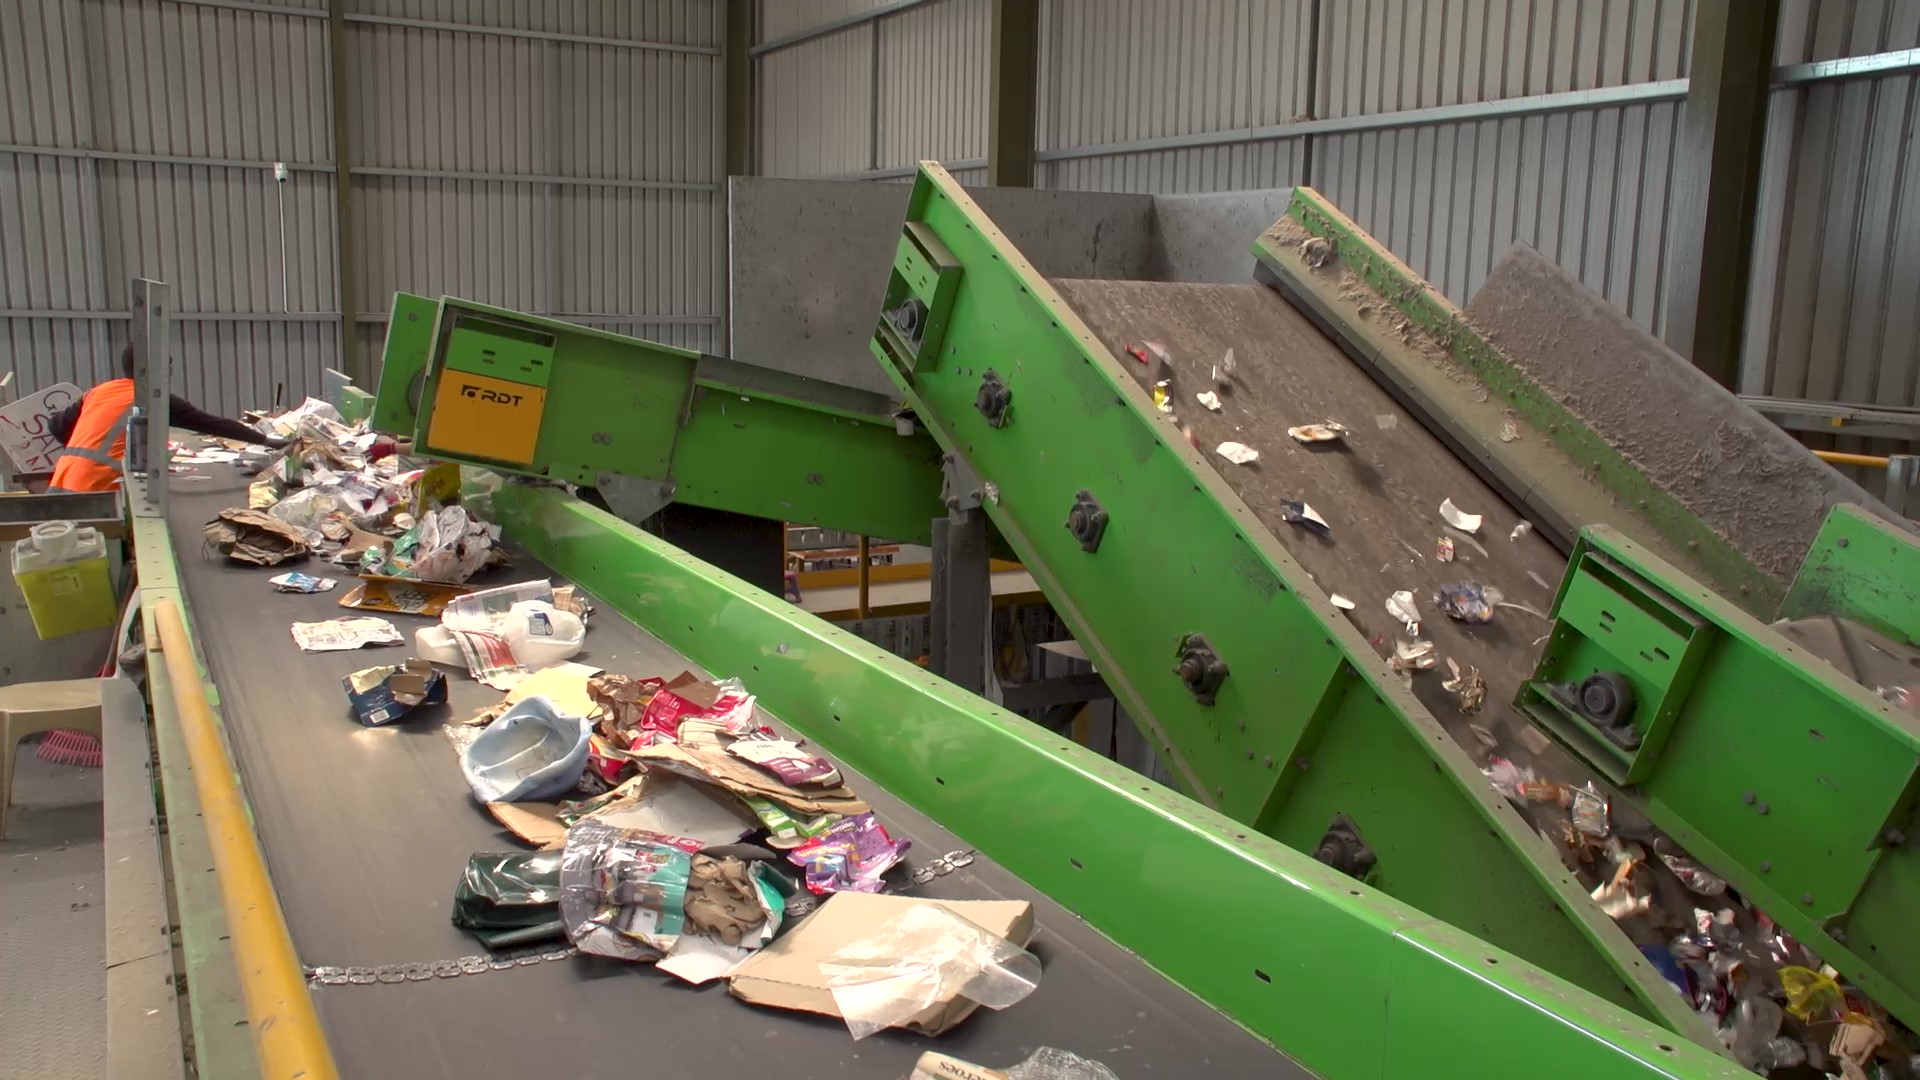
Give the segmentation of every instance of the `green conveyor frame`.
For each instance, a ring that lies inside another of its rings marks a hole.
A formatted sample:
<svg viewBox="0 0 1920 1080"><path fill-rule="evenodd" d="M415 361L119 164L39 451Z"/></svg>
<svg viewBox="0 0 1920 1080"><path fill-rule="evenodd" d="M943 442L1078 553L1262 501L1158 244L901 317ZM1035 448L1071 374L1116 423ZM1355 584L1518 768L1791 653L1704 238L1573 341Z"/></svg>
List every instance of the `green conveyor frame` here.
<svg viewBox="0 0 1920 1080"><path fill-rule="evenodd" d="M1716 1075L1728 1067L1705 1025L1651 967L1449 737L1214 472L1157 413L1121 365L943 170L926 165L916 184L873 348L921 425L901 436L884 402L840 398L818 385L671 348L457 300L397 296L375 426L423 437L428 420L419 408L441 326L467 312L555 335L556 355L650 385L660 413L626 418L655 438L642 469L588 456L517 470L584 484L615 471L662 482L663 494L701 505L913 541L938 512L943 451L994 486L985 513L1041 585L1192 799L1167 791L809 618L556 491L510 487L499 502L514 538L703 665L747 674L778 712L1233 1017L1327 1076L1377 1075L1381 1045L1395 1061L1404 1031L1446 1011L1479 1048L1504 1039L1491 1016L1553 1017L1541 1034L1562 1055L1561 1035L1659 1075ZM1177 910L1179 890L1161 893L1160 875L1230 882L1277 927L1273 953L1209 927L1167 945L1155 911ZM1377 857L1379 871L1358 882L1303 855L1353 824ZM1146 587L1170 557L1227 568L1244 587L1168 593ZM1174 670L1196 634L1230 672L1210 695L1200 695ZM607 426L605 393L553 396L548 423ZM1338 997L1366 1002L1362 1024L1329 1026L1318 1003L1327 971L1351 981ZM1093 551L1062 525L1084 492L1096 498L1110 526ZM981 406L989 369L1012 398L998 418ZM1039 788L1060 801L1021 817L1022 796ZM779 454L777 475L756 467L765 452ZM1487 945L1447 924L1482 927Z"/></svg>

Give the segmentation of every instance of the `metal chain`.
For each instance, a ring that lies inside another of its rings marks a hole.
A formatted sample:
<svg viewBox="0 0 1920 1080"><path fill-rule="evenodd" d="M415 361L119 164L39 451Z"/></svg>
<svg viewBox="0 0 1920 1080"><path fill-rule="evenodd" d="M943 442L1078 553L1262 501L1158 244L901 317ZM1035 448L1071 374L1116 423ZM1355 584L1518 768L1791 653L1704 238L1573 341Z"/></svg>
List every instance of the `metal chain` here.
<svg viewBox="0 0 1920 1080"><path fill-rule="evenodd" d="M913 869L907 876L909 887L918 887L973 863L977 854L973 849L953 851L931 860L926 864Z"/></svg>
<svg viewBox="0 0 1920 1080"><path fill-rule="evenodd" d="M390 985L483 974L566 960L580 954L574 946L538 945L520 949L491 954L472 954L448 960L367 966L309 966L304 970L310 987L383 984ZM907 888L916 888L974 863L977 852L969 849L952 851L910 871L906 879ZM820 898L805 894L791 898L786 905L787 918L799 918L817 909Z"/></svg>
<svg viewBox="0 0 1920 1080"><path fill-rule="evenodd" d="M482 974L566 960L578 954L578 950L570 945L546 944L492 954L472 954L449 960L368 966L308 966L306 972L310 987L351 985L394 984Z"/></svg>

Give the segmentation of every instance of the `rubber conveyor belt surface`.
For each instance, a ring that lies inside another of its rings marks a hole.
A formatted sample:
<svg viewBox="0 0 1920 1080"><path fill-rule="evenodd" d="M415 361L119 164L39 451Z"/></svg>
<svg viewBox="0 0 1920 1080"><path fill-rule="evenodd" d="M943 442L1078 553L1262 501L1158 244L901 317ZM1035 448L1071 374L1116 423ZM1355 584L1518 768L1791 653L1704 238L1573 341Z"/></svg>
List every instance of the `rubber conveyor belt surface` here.
<svg viewBox="0 0 1920 1080"><path fill-rule="evenodd" d="M1385 656L1410 635L1385 607L1394 591L1412 592L1420 617L1420 637L1434 643L1438 669L1412 679L1413 693L1471 755L1484 751L1471 725L1487 727L1505 756L1576 784L1593 774L1555 745L1535 755L1516 736L1528 722L1508 706L1534 670L1555 590L1566 569L1565 557L1535 531L1510 539L1521 516L1278 293L1263 285L1210 285L1100 280L1054 280L1057 288L1144 387L1166 377L1173 415L1236 494L1325 592L1345 596L1355 606L1347 615ZM1441 586L1468 581L1495 587L1516 607L1501 607L1487 626L1449 620L1433 599ZM1459 699L1444 688L1448 658L1485 679L1485 702L1473 715L1462 714ZM1301 444L1287 434L1289 427L1334 420L1350 430L1341 441ZM1206 579L1207 567L1168 566L1162 585L1172 588L1225 588ZM1329 537L1284 520L1282 503L1302 500L1329 524ZM1445 499L1485 519L1476 535L1450 529L1438 511ZM1171 354L1171 373L1129 358L1128 345L1163 344ZM1260 451L1257 462L1234 466L1214 451L1230 440ZM1224 389L1214 384L1213 371L1231 349L1235 368ZM1528 809L1537 826L1551 827L1555 811L1537 805ZM1222 409L1210 412L1195 399L1206 390L1217 393ZM1442 536L1453 541L1454 561L1442 563L1437 550ZM1466 926L1486 937L1494 928Z"/></svg>
<svg viewBox="0 0 1920 1080"><path fill-rule="evenodd" d="M983 857L914 891L916 895L961 899L1025 898L1035 902L1044 979L1033 997L1001 1013L981 1011L937 1041L890 1031L855 1044L839 1020L747 1006L715 983L696 990L646 967L587 957L432 981L320 987L313 992L343 1076L355 1078L608 1078L660 1073L713 1078L903 1078L926 1048L1005 1068L1041 1045L1059 1046L1105 1062L1123 1076L1308 1076L1306 1072ZM448 921L452 893L470 852L523 849L472 800L441 724L497 700L498 695L461 674L450 678L450 708L377 729L359 727L349 714L340 678L351 671L408 656L408 648L304 655L293 645L289 624L344 615L336 594L280 594L265 580L276 572L203 556L202 525L224 508L245 503L244 481L220 464L199 469L213 478L174 483L170 524L193 620L295 947L306 965L375 965L444 960L484 951ZM624 673L673 675L692 666L657 639L603 607L590 624L584 660ZM967 845L861 776L845 771L893 832L911 839L910 867ZM520 553L508 582L549 574L534 559ZM1210 896L1196 883L1195 903L1239 910L1242 898ZM1186 912L1167 912L1166 933L1178 934ZM409 637L421 620L393 615Z"/></svg>

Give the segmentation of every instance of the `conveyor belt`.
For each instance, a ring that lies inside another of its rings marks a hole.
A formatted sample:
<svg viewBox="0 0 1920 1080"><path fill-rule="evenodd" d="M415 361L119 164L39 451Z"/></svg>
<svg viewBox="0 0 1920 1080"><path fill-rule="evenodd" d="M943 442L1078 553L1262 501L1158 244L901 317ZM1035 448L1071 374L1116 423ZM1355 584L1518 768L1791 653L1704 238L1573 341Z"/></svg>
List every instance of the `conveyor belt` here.
<svg viewBox="0 0 1920 1080"><path fill-rule="evenodd" d="M1495 586L1511 601L1545 613L1567 563L1539 534L1508 539L1520 516L1283 298L1267 287L1077 280L1053 282L1118 357L1127 358L1126 346L1149 340L1167 345L1173 357L1172 399L1176 417L1191 428L1202 451L1234 491L1326 591L1347 596L1356 606L1349 616L1385 652L1406 633L1384 607L1394 590L1413 591L1422 617L1421 630L1442 656L1479 667L1487 682L1486 719L1521 723L1505 707L1536 665L1534 641L1547 633L1549 622L1517 609L1501 608L1490 626L1471 626L1448 619L1431 600L1440 586L1467 580ZM1477 747L1455 698L1430 674L1414 679L1415 694L1466 746ZM1210 371L1231 347L1237 368L1217 414L1197 404L1195 393L1214 389ZM1285 434L1289 426L1334 420L1352 429L1345 441L1304 446ZM1460 509L1486 517L1475 543L1449 531L1437 509L1449 497ZM1331 525L1326 538L1283 520L1279 505L1302 499ZM1244 442L1262 455L1252 466L1235 466L1213 452L1225 441ZM1444 535L1455 540L1456 561L1439 563L1435 543ZM1137 380L1150 387L1154 368L1127 360Z"/></svg>
<svg viewBox="0 0 1920 1080"><path fill-rule="evenodd" d="M175 482L171 525L196 634L202 643L270 867L300 956L309 965L374 965L446 959L479 952L476 942L449 924L450 897L470 852L519 848L470 797L437 716L418 717L389 728L363 729L350 718L339 679L353 670L407 655L403 649L303 655L289 638L289 623L338 616L337 595L277 594L265 580L275 572L202 557L201 525L224 507L244 503L244 482L223 465L200 467L214 479ZM673 1072L700 1077L903 1077L932 1040L889 1032L855 1044L838 1021L747 1006L716 985L695 990L642 966L580 958L507 971L424 982L318 988L315 996L343 1075L352 1078L617 1077ZM1059 1046L1105 1062L1123 1076L1307 1076L1303 1070L984 858L922 888L922 895L952 898L1025 898L1036 902L1045 977L1036 995L1003 1013L980 1012L937 1042L945 1052L986 1064L1011 1065L1040 1045ZM672 674L691 666L645 631L603 609L590 626L586 660L630 674ZM855 773L847 777L895 832L914 843L910 865L967 845ZM452 678L449 716L465 716L498 696L463 676ZM507 582L549 573L523 554ZM1186 913L1167 912L1167 933L1178 934ZM393 618L409 636L419 621Z"/></svg>
<svg viewBox="0 0 1920 1080"><path fill-rule="evenodd" d="M1161 377L1155 365L1135 363L1125 348L1147 341L1164 344L1172 355L1172 410L1226 482L1324 590L1355 603L1348 616L1385 656L1408 634L1384 607L1393 591L1412 591L1421 617L1420 635L1436 644L1437 668L1412 679L1413 693L1470 754L1486 750L1471 728L1478 724L1496 737L1500 754L1558 780L1582 782L1593 774L1555 745L1535 754L1517 737L1528 722L1509 706L1535 667L1554 591L1566 569L1565 558L1536 532L1509 539L1521 516L1276 291L1261 285L1239 286L1059 279L1055 285L1144 387ZM1491 625L1471 625L1448 619L1432 599L1441 586L1464 581L1497 587L1509 601L1533 609L1499 608ZM1463 715L1458 698L1444 688L1448 659L1477 668L1486 682L1485 702L1476 715ZM1304 445L1287 436L1287 427L1330 420L1351 429L1344 441ZM1217 414L1196 403L1196 393L1216 389L1211 372L1231 348L1236 368ZM1285 521L1280 503L1303 500L1331 526L1328 538ZM1449 497L1459 508L1486 518L1472 539L1448 529L1438 509ZM1238 467L1213 452L1228 440L1258 449L1259 461ZM1527 810L1537 827L1550 830L1565 811L1537 804ZM1439 562L1436 542L1444 535L1454 540L1455 561ZM1170 587L1214 587L1204 579L1187 586L1178 575L1190 568L1168 567ZM1518 424L1517 438L1534 437ZM1492 927L1468 926L1485 936Z"/></svg>

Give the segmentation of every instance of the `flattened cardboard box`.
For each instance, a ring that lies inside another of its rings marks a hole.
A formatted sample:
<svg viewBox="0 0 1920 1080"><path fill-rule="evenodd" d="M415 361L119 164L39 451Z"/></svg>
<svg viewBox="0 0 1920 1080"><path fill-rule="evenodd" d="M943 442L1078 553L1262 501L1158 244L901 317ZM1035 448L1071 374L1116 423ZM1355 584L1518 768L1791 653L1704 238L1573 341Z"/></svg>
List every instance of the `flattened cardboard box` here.
<svg viewBox="0 0 1920 1080"><path fill-rule="evenodd" d="M737 967L728 980L730 993L749 1003L837 1017L841 1015L818 963L845 945L870 935L874 929L907 908L934 902L981 927L1024 947L1034 934L1034 907L1029 901L949 901L879 894L842 892L833 894L819 909ZM924 1034L937 1036L955 1026L980 1007L973 1001L955 996L928 1007L901 1026Z"/></svg>

